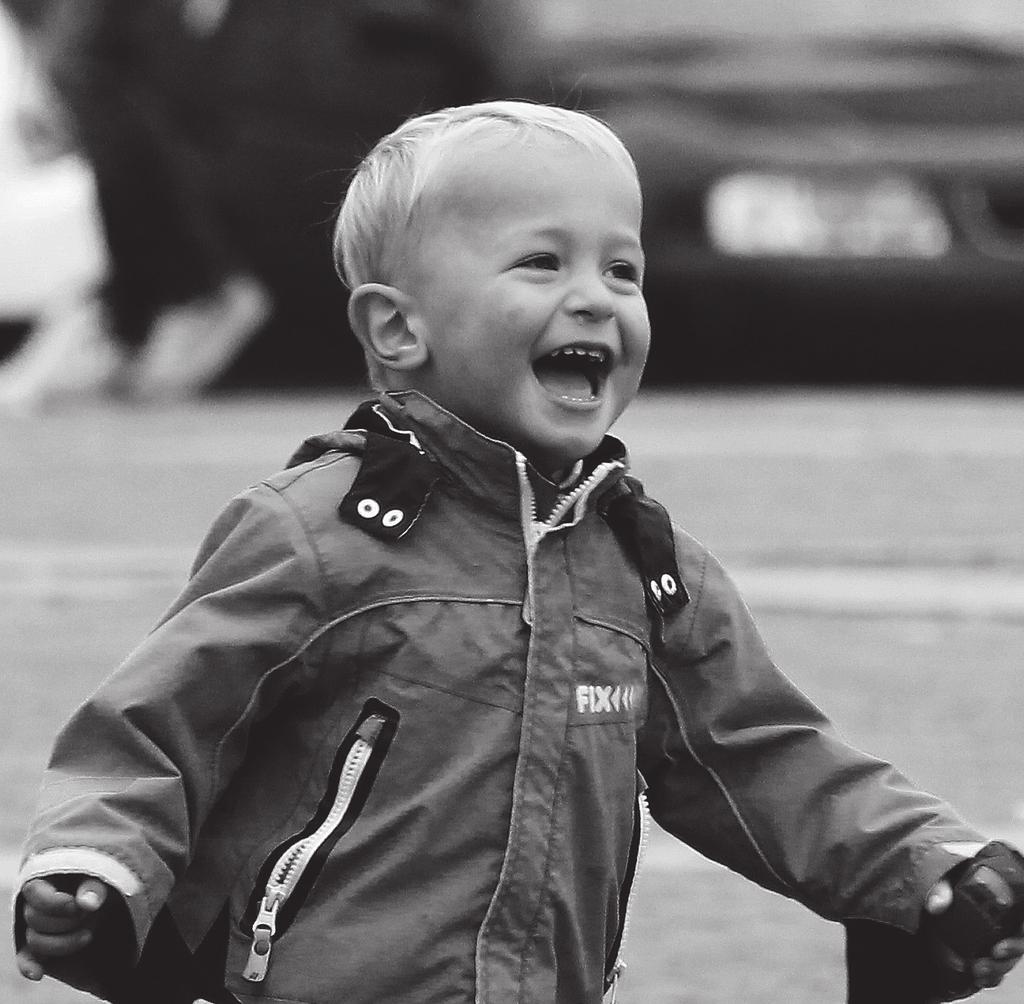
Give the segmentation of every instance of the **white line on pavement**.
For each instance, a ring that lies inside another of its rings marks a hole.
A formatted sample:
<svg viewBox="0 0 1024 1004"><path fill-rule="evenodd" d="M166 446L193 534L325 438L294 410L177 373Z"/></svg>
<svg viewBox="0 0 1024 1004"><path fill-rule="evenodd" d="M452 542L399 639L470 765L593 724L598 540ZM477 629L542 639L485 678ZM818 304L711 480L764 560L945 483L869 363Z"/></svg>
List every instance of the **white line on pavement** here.
<svg viewBox="0 0 1024 1004"><path fill-rule="evenodd" d="M753 609L831 613L839 612L856 615L943 617L976 617L1024 621L1024 574L1018 571L996 569L888 567L833 567L790 567L732 568L731 573L746 601Z"/></svg>
<svg viewBox="0 0 1024 1004"><path fill-rule="evenodd" d="M747 602L754 610L879 616L966 617L1024 621L1024 570L1017 568L980 568L956 565L930 567L813 564L805 566L767 565L731 565L730 572ZM104 600L129 598L145 590L159 590L172 595L183 582L195 551L194 545L141 546L40 543L0 539L0 596L36 599Z"/></svg>

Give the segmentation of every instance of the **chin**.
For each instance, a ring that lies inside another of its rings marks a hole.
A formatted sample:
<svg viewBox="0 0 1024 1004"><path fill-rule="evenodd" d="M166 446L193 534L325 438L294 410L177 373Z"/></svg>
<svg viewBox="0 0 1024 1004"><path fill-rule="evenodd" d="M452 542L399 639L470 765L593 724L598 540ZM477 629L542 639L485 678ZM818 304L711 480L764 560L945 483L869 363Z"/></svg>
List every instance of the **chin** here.
<svg viewBox="0 0 1024 1004"><path fill-rule="evenodd" d="M597 439L575 440L571 443L561 443L556 446L548 444L543 448L533 450L534 463L541 472L546 474L567 472L578 462L595 450L603 437Z"/></svg>

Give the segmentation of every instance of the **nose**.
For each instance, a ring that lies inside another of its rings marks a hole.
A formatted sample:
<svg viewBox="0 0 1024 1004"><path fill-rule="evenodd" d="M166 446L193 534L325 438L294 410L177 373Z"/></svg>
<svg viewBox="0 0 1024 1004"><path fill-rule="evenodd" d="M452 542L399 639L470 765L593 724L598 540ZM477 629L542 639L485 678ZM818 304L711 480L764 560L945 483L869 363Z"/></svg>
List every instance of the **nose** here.
<svg viewBox="0 0 1024 1004"><path fill-rule="evenodd" d="M564 300L564 309L580 323L590 323L608 320L614 313L614 296L601 275L588 273L575 276Z"/></svg>

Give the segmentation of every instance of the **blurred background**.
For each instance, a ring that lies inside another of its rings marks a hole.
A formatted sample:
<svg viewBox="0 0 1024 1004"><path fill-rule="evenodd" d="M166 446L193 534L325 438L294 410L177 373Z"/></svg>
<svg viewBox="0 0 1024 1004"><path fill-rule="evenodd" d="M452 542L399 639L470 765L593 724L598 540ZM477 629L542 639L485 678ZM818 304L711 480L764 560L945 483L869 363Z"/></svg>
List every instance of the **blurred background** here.
<svg viewBox="0 0 1024 1004"><path fill-rule="evenodd" d="M625 9L608 0L70 0L3 0L0 33L0 335L0 401L27 409L83 393L178 399L221 387L354 385L361 380L361 362L344 322L344 290L331 272L329 226L350 170L376 138L410 114L445 104L503 94L567 103L599 113L622 134L638 162L646 195L647 290L656 331L648 384L868 383L1019 386L1024 359L1024 25L1017 0L776 0L646 0Z"/></svg>
<svg viewBox="0 0 1024 1004"><path fill-rule="evenodd" d="M851 742L900 763L919 784L948 796L983 831L1024 844L1024 790L1020 778L1024 616L1024 22L1018 0L481 0L0 0L0 631L5 725L0 738L0 926L5 926L21 841L55 729L157 619L180 588L199 538L228 497L279 467L305 435L339 427L364 390L362 361L344 320L345 292L331 270L329 231L349 171L379 136L416 111L491 96L525 96L595 110L631 147L643 178L654 347L644 390L619 427L646 487L731 568L783 669L833 716ZM842 934L837 927L731 876L656 833L639 886L623 1004L823 1004L843 1000ZM0 1000L77 1004L87 999L50 981L31 985L0 965ZM1021 975L983 1001L1019 1002Z"/></svg>

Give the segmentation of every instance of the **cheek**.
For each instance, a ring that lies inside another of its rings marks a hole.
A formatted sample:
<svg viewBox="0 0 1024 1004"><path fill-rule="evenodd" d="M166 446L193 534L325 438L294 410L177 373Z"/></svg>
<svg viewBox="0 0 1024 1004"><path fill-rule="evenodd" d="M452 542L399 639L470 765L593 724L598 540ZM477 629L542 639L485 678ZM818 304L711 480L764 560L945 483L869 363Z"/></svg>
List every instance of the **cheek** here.
<svg viewBox="0 0 1024 1004"><path fill-rule="evenodd" d="M651 344L651 329L646 304L642 303L638 308L631 319L630 328L630 341L636 352L645 358Z"/></svg>
<svg viewBox="0 0 1024 1004"><path fill-rule="evenodd" d="M531 296L531 289L521 289L496 291L494 295L488 297L488 319L507 336L534 336L544 325L548 315L548 307L537 297Z"/></svg>
<svg viewBox="0 0 1024 1004"><path fill-rule="evenodd" d="M495 329L503 334L506 338L518 336L531 330L531 313L528 308L520 304L509 304L502 307L500 305L494 316Z"/></svg>

